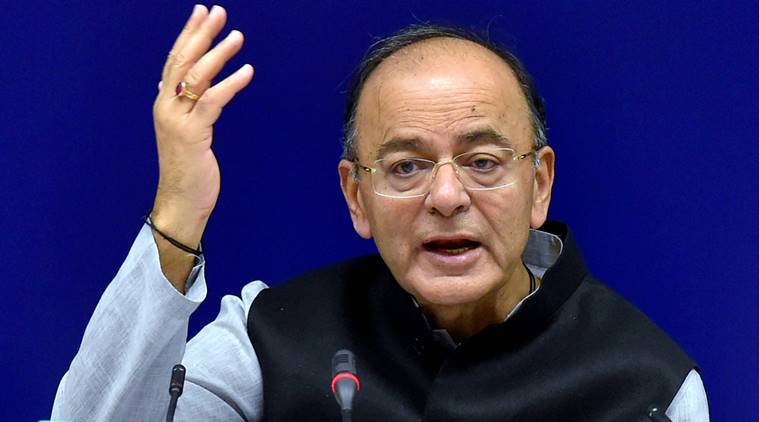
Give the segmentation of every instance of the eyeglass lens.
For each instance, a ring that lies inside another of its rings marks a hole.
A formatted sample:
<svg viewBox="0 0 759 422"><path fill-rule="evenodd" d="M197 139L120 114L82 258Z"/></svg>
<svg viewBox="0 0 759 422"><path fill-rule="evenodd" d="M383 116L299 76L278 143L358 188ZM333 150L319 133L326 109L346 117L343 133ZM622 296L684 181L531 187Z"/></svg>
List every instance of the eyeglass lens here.
<svg viewBox="0 0 759 422"><path fill-rule="evenodd" d="M460 181L466 188L474 190L483 190L494 189L507 186L515 182L516 176L514 169L518 163L513 150L502 148L468 152L457 156L451 161L436 162L420 158L397 156L392 156L376 161L374 166L377 170L372 176L373 186L377 194L396 197L408 197L422 195L428 192L436 173L443 165L452 164Z"/></svg>

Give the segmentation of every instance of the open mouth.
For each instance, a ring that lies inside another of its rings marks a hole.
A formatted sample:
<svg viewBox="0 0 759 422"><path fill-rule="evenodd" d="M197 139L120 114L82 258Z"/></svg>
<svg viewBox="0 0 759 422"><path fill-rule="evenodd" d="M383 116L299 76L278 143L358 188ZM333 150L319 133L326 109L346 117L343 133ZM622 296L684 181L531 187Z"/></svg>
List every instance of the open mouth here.
<svg viewBox="0 0 759 422"><path fill-rule="evenodd" d="M481 243L466 239L453 239L449 240L437 240L424 243L422 247L431 252L448 255L458 255L479 247Z"/></svg>

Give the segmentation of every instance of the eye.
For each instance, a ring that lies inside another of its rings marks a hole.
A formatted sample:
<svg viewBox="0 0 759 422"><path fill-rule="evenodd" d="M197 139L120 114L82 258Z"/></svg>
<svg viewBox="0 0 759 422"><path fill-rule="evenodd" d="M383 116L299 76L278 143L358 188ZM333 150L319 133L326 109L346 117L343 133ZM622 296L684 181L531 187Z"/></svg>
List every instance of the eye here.
<svg viewBox="0 0 759 422"><path fill-rule="evenodd" d="M483 170L489 169L496 165L497 165L494 161L490 159L481 158L472 162L471 166L476 169Z"/></svg>
<svg viewBox="0 0 759 422"><path fill-rule="evenodd" d="M406 176L410 175L420 170L420 164L415 160L407 159L395 162L391 167L390 172L395 175Z"/></svg>
<svg viewBox="0 0 759 422"><path fill-rule="evenodd" d="M484 172L492 170L500 166L501 162L498 158L492 155L488 154L475 154L467 158L462 165L476 171Z"/></svg>

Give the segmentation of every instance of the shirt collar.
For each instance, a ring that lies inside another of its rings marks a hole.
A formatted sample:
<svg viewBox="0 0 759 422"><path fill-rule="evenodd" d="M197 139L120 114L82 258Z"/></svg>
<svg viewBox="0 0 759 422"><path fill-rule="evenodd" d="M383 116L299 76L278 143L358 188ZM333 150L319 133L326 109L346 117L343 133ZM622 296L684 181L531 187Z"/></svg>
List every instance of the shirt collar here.
<svg viewBox="0 0 759 422"><path fill-rule="evenodd" d="M559 236L551 233L534 229L530 229L530 233L527 245L523 254L523 261L534 275L542 278L546 271L553 266L562 252L564 247L563 242Z"/></svg>

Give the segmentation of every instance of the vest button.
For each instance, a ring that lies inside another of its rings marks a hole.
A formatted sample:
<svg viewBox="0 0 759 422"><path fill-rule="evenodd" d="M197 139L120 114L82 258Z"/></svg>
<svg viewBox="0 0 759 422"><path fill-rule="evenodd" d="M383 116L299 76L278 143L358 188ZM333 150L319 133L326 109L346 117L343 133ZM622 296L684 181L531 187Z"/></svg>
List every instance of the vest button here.
<svg viewBox="0 0 759 422"><path fill-rule="evenodd" d="M417 337L416 336L413 340L412 347L417 354L421 356L424 351L425 347L421 340Z"/></svg>

